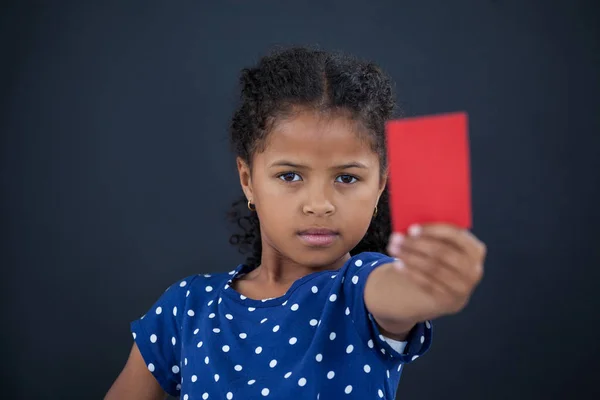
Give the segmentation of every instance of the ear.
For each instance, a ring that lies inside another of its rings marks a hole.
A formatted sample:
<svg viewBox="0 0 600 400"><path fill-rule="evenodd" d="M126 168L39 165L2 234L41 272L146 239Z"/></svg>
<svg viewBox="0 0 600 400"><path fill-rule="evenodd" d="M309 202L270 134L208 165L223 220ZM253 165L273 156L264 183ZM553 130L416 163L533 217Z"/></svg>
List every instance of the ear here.
<svg viewBox="0 0 600 400"><path fill-rule="evenodd" d="M245 196L249 201L253 202L254 200L253 196L252 181L251 172L250 168L246 162L239 157L237 157L236 162L239 175L240 183Z"/></svg>
<svg viewBox="0 0 600 400"><path fill-rule="evenodd" d="M377 198L377 205L379 202L379 200L386 186L388 178L388 173L386 170L382 175L380 179L380 181Z"/></svg>

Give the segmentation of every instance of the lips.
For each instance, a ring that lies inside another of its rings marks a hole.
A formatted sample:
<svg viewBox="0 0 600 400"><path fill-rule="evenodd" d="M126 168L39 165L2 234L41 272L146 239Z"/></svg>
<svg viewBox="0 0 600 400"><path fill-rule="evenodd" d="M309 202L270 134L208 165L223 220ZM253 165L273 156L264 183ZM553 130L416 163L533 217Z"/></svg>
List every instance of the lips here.
<svg viewBox="0 0 600 400"><path fill-rule="evenodd" d="M300 235L337 235L338 233L339 232L333 230L322 228L313 228L302 231L299 232Z"/></svg>
<svg viewBox="0 0 600 400"><path fill-rule="evenodd" d="M338 232L333 230L322 228L312 228L299 232L298 234L301 240L307 245L311 247L326 247L331 245L336 240L338 236Z"/></svg>

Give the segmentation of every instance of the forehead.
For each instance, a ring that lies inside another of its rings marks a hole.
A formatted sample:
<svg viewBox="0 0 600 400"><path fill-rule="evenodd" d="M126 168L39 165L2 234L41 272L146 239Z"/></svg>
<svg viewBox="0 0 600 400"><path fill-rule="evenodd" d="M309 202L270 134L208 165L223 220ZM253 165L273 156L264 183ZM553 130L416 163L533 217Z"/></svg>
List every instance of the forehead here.
<svg viewBox="0 0 600 400"><path fill-rule="evenodd" d="M378 161L377 154L373 151L366 133L361 131L357 123L347 117L326 115L312 112L303 112L292 117L277 122L267 137L264 150L260 158L270 159L283 157L292 158L306 162L332 164L343 160L347 161L351 159L355 161L359 159L370 164Z"/></svg>

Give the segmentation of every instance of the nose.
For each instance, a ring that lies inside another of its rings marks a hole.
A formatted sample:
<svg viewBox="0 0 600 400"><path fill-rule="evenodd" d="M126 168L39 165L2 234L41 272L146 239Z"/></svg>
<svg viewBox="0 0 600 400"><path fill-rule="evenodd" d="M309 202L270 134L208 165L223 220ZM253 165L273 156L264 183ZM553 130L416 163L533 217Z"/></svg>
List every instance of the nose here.
<svg viewBox="0 0 600 400"><path fill-rule="evenodd" d="M303 213L308 215L319 216L317 217L332 215L335 211L335 207L328 194L326 188L320 187L314 189L310 191L309 195L303 206Z"/></svg>

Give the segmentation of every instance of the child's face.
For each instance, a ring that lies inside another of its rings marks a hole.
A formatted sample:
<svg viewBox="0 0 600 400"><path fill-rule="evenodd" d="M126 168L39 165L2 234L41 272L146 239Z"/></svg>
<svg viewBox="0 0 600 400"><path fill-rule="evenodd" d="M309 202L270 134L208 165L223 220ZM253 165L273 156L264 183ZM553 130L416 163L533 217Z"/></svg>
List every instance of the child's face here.
<svg viewBox="0 0 600 400"><path fill-rule="evenodd" d="M251 177L246 165L238 159L241 183L247 197L255 204L260 221L263 249L263 263L266 254L275 254L278 258L309 267L325 267L334 263L347 254L364 236L370 224L374 210L385 184L385 178L381 178L378 155L373 151L368 143L356 133L355 124L345 117L325 117L309 112L303 112L292 118L278 122L268 136L265 150L254 155ZM327 238L305 236L301 232L313 228L323 228L335 231L334 235Z"/></svg>

